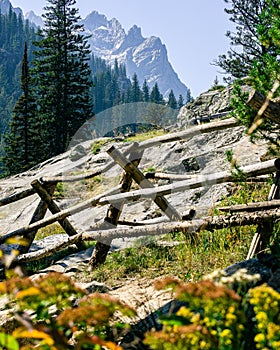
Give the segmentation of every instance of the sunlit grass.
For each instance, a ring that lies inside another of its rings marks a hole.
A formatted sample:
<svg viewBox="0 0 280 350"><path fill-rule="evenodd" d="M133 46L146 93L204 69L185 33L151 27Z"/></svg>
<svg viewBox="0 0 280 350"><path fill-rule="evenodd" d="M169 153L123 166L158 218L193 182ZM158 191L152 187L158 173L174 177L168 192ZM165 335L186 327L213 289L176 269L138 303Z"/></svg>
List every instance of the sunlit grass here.
<svg viewBox="0 0 280 350"><path fill-rule="evenodd" d="M145 141L145 140L159 136L161 136L167 133L165 130L161 129L159 130L152 130L142 133L138 133L134 136L129 137L125 138L124 142L138 142Z"/></svg>

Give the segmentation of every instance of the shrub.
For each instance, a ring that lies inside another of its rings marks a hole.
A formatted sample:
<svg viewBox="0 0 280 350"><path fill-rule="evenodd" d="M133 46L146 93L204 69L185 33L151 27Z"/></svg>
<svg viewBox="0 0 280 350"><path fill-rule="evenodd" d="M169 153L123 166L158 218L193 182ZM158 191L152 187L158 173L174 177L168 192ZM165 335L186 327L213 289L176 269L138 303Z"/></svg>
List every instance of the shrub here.
<svg viewBox="0 0 280 350"><path fill-rule="evenodd" d="M257 280L258 276L252 276L242 273L237 274L228 278L222 275L218 276L219 283L211 280L204 280L198 283L191 283L185 284L174 278L168 278L156 284L158 288L172 288L177 299L185 303L176 314L161 317L162 331L152 331L147 333L144 341L152 350L169 350L173 349L182 350L208 349L231 350L259 349L274 350L279 349L280 343L280 316L279 312L280 300L280 294L265 284L245 290L244 285L248 286ZM222 284L235 286L238 281L238 293Z"/></svg>
<svg viewBox="0 0 280 350"><path fill-rule="evenodd" d="M116 342L126 327L125 323L121 321L120 315L130 317L135 315L134 310L107 295L96 293L90 295L85 291L76 286L71 279L60 273L51 273L38 278L23 278L15 277L0 283L0 295L7 297L6 308L11 310L11 315L18 322L18 327L9 335L0 332L0 347L11 350L26 349L36 346L36 349L52 350L61 349L99 349L103 348L119 350Z"/></svg>

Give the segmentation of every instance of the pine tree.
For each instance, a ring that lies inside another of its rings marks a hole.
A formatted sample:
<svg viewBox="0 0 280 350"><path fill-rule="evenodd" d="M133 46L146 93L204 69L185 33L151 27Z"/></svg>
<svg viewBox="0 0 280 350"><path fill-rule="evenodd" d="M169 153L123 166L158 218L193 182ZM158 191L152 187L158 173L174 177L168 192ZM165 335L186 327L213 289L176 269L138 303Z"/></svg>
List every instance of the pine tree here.
<svg viewBox="0 0 280 350"><path fill-rule="evenodd" d="M180 94L178 100L178 108L181 109L184 105L184 100L182 94Z"/></svg>
<svg viewBox="0 0 280 350"><path fill-rule="evenodd" d="M145 102L149 102L150 98L149 86L148 85L146 80L145 78L142 88L143 101Z"/></svg>
<svg viewBox="0 0 280 350"><path fill-rule="evenodd" d="M262 10L256 21L254 31L257 36L257 47L263 48L261 56L256 56L248 73L248 77L246 80L250 82L251 87L266 95L272 90L275 82L279 82L280 72L280 64L279 60L280 54L280 29L279 25L280 9L278 0L266 0L263 4ZM247 129L251 127L256 117L256 111L249 107L246 102L249 94L240 87L246 82L236 79L234 86L232 104L234 114ZM264 118L264 120L253 133L251 137L257 136L269 140L279 147L279 126ZM280 97L280 88L278 87L275 92L273 97Z"/></svg>
<svg viewBox="0 0 280 350"><path fill-rule="evenodd" d="M159 104L163 104L164 102L164 100L162 95L159 90L158 84L156 82L151 91L150 98L150 102Z"/></svg>
<svg viewBox="0 0 280 350"><path fill-rule="evenodd" d="M138 78L136 73L135 72L132 78L131 96L131 102L138 102L142 101L142 93L139 84Z"/></svg>
<svg viewBox="0 0 280 350"><path fill-rule="evenodd" d="M177 101L174 94L173 90L171 88L171 91L170 91L168 100L167 105L171 108L173 109L177 109L178 107Z"/></svg>
<svg viewBox="0 0 280 350"><path fill-rule="evenodd" d="M231 49L226 54L220 55L214 64L222 68L225 73L230 75L225 81L231 82L235 78L247 77L253 65L253 61L257 61L261 62L264 55L268 53L275 55L275 45L271 42L268 46L259 40L258 26L265 24L261 15L268 6L269 0L224 0L226 3L231 5L231 7L225 9L225 12L230 15L230 21L234 23L235 27L235 31L227 31L226 36L230 39ZM275 0L275 6L279 6L279 1Z"/></svg>
<svg viewBox="0 0 280 350"><path fill-rule="evenodd" d="M22 94L15 106L13 115L10 124L10 132L5 135L4 150L4 154L3 161L6 171L9 175L24 171L36 164L40 159L40 152L37 151L40 146L40 125L36 113L37 112L36 107L35 99L32 92L32 88L30 82L30 78L27 53L27 45L25 44L22 62L21 77L21 84Z"/></svg>
<svg viewBox="0 0 280 350"><path fill-rule="evenodd" d="M89 56L90 52L87 37L83 35L84 28L79 22L78 9L74 8L76 0L48 0L49 5L44 8L45 12L43 15L45 27L39 33L42 39L36 42L38 49L35 53L35 58L33 62L34 68L32 72L35 80L36 90L38 98L39 112L43 119L46 132L44 141L48 145L47 156L52 156L60 153L64 151L72 137L80 126L87 120L93 116L92 88L91 75L89 63Z"/></svg>

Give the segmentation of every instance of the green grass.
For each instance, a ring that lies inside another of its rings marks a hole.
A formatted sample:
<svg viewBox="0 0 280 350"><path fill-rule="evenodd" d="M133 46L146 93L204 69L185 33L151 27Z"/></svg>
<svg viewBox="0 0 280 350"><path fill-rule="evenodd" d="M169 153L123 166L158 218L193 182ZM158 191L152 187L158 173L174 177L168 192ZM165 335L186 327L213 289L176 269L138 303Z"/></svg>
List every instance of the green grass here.
<svg viewBox="0 0 280 350"><path fill-rule="evenodd" d="M145 141L145 140L159 136L161 136L167 133L167 132L162 129L158 130L151 130L147 132L142 133L138 133L134 136L129 137L125 138L124 142L138 142Z"/></svg>
<svg viewBox="0 0 280 350"><path fill-rule="evenodd" d="M217 269L224 268L240 260L245 259L254 230L254 228L248 229L241 233L236 227L235 229L219 230L213 232L205 231L198 234L195 243L191 242L189 238L182 233L177 233L175 239L171 238L171 234L159 237L147 245L142 244L139 240L134 247L119 251L109 254L105 263L101 265L91 272L79 277L86 281L95 280L109 284L113 286L117 284L122 280L133 278L139 278L152 279L165 276L176 276L185 281L198 281L205 275ZM168 245L164 246L156 243L161 240L172 242L176 241L176 245L170 246Z"/></svg>
<svg viewBox="0 0 280 350"><path fill-rule="evenodd" d="M91 150L92 154L97 155L101 150L102 146L103 146L107 144L112 140L110 139L99 139L95 141L94 141L92 145L91 146Z"/></svg>
<svg viewBox="0 0 280 350"><path fill-rule="evenodd" d="M197 234L197 239L193 242L181 232L174 235L170 234L152 239L148 245L138 240L134 247L109 254L105 263L94 270L79 277L86 281L91 280L95 280L106 283L113 286L124 280L132 278L141 278L152 279L165 276L176 276L185 281L199 281L205 275L218 269L222 269L246 258L253 236L257 229L256 225L237 227L211 231L203 231ZM271 180L266 183L238 183L233 185L232 192L230 196L224 198L221 203L222 206L266 200L271 184ZM280 247L278 240L279 225L275 225L275 229L273 234L272 247ZM176 241L177 244L173 246L163 246L156 243L161 240L172 242ZM219 216L218 208L212 211Z"/></svg>
<svg viewBox="0 0 280 350"><path fill-rule="evenodd" d="M221 269L233 264L246 258L252 238L258 227L253 225L249 226L237 227L211 231L204 231L197 233L195 241L191 241L190 238L182 233L170 234L153 238L147 243L147 238L144 242L138 240L133 247L124 250L113 252L109 254L105 263L91 272L85 271L76 276L81 281L87 281L96 280L114 286L127 279L136 278L153 279L158 277L171 276L176 276L185 281L199 281L204 275L212 272L217 269ZM247 203L266 200L271 184L271 179L264 183L239 183L233 184L230 196L223 198L220 204L222 206ZM53 224L39 231L35 239L41 239L51 234L64 233L59 224ZM280 230L280 224L275 226L271 244L271 248L278 252L280 251L280 243L278 238L278 234ZM222 214L217 208L213 208L213 214L218 215ZM170 243L166 245L160 244L162 241Z"/></svg>
<svg viewBox="0 0 280 350"><path fill-rule="evenodd" d="M36 235L35 240L41 240L46 237L53 235L60 234L64 234L65 232L63 228L58 223L54 223L50 225L49 225L38 230L37 234Z"/></svg>

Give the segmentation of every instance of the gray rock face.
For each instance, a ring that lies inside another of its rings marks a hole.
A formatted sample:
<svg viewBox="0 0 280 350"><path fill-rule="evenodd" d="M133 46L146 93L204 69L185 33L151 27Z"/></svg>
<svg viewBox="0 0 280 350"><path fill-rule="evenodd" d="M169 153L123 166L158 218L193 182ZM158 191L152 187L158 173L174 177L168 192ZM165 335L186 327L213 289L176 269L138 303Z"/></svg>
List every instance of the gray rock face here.
<svg viewBox="0 0 280 350"><path fill-rule="evenodd" d="M204 117L209 116L220 114L225 114L230 111L230 102L232 95L232 85L222 90L218 90L208 91L201 94L198 98L182 107L179 113L177 122L178 122L179 127L185 127L192 123L196 118Z"/></svg>
<svg viewBox="0 0 280 350"><path fill-rule="evenodd" d="M30 11L25 14L25 18L29 20L30 22L34 24L38 27L43 27L44 24L42 19L41 16L36 15L34 12L35 11Z"/></svg>

